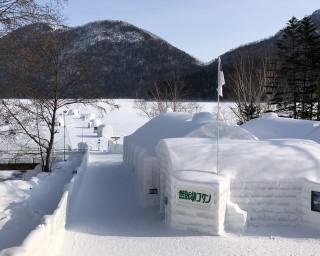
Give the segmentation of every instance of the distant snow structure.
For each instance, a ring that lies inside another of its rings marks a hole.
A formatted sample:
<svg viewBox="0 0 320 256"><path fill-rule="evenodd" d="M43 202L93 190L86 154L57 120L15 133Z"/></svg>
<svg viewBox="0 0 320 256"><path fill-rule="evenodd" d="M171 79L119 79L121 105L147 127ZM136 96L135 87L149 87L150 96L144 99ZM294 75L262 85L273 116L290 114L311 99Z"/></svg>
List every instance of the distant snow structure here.
<svg viewBox="0 0 320 256"><path fill-rule="evenodd" d="M90 113L89 115L88 113L88 118L87 119L91 121L94 121L92 120L96 119L96 114L94 113Z"/></svg>
<svg viewBox="0 0 320 256"><path fill-rule="evenodd" d="M83 121L88 120L89 114L85 113L82 113L80 116L80 117Z"/></svg>
<svg viewBox="0 0 320 256"><path fill-rule="evenodd" d="M63 127L64 125L64 120L63 116L58 116L56 119L56 125L59 126Z"/></svg>
<svg viewBox="0 0 320 256"><path fill-rule="evenodd" d="M94 113L89 113L88 115L87 113L86 119L89 120L88 123L87 127L90 128L92 128L94 124L94 120L96 119L96 114Z"/></svg>
<svg viewBox="0 0 320 256"><path fill-rule="evenodd" d="M102 126L102 121L101 120L96 118L96 120L95 118L92 122L92 125L94 129L94 133L95 131L97 134L98 128L101 124Z"/></svg>
<svg viewBox="0 0 320 256"><path fill-rule="evenodd" d="M103 124L98 127L97 132L98 137L106 138L110 139L113 135L113 129L111 125L107 125Z"/></svg>
<svg viewBox="0 0 320 256"><path fill-rule="evenodd" d="M84 152L88 150L88 146L86 142L79 142L78 145L78 150L82 152Z"/></svg>
<svg viewBox="0 0 320 256"><path fill-rule="evenodd" d="M80 116L80 111L77 109L71 109L68 111L68 115L71 116L76 117L74 118L79 118Z"/></svg>
<svg viewBox="0 0 320 256"><path fill-rule="evenodd" d="M156 154L155 149L160 140L168 138L190 137L217 138L217 131L216 127L217 123L212 114L203 112L193 115L189 113L174 112L161 114L148 122L131 135L124 137L124 162L134 171L137 182L138 193L140 201L145 207L159 205L160 173L159 163ZM252 135L238 126L222 122L220 122L220 135L222 139L224 138L248 140L256 140L256 137Z"/></svg>

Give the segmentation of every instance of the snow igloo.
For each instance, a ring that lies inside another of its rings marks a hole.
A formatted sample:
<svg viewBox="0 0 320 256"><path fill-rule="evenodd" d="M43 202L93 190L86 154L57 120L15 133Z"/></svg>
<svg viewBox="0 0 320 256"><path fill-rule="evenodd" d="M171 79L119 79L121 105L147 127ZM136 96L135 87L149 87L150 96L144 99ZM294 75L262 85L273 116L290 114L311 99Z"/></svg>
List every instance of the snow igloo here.
<svg viewBox="0 0 320 256"><path fill-rule="evenodd" d="M97 118L93 120L92 121L92 125L94 129L94 132L97 133L98 131L98 127L103 124L101 120Z"/></svg>
<svg viewBox="0 0 320 256"><path fill-rule="evenodd" d="M106 138L110 139L113 135L113 129L111 125L107 125L101 124L103 125L98 126L97 133L98 137Z"/></svg>
<svg viewBox="0 0 320 256"><path fill-rule="evenodd" d="M160 140L168 138L194 137L199 138L207 138L216 139L217 135L217 122L212 114L207 112L203 112L195 114L176 112L171 113L164 113L154 118L135 131L132 135L124 137L123 160L131 169L134 173L136 181L136 186L141 204L146 207L156 206L160 205L160 172L161 164L156 154L156 147ZM219 122L220 130L220 137L228 139L249 140L257 140L257 138L245 130L236 125L231 124L224 122Z"/></svg>
<svg viewBox="0 0 320 256"><path fill-rule="evenodd" d="M80 115L80 111L77 109L69 109L68 114L70 116L74 116L79 117Z"/></svg>
<svg viewBox="0 0 320 256"><path fill-rule="evenodd" d="M58 116L60 117L57 117L55 121L57 126L59 126L63 127L65 123L64 121L64 117L62 116Z"/></svg>

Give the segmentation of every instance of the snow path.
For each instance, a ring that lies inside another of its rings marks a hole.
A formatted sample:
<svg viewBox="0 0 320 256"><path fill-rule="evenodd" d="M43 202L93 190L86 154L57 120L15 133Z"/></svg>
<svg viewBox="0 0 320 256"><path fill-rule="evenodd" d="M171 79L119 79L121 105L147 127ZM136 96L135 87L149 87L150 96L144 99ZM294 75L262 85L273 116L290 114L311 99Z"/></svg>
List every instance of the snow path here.
<svg viewBox="0 0 320 256"><path fill-rule="evenodd" d="M164 224L162 218L158 213L157 209L142 209L136 200L131 172L122 164L122 155L95 154L91 153L88 170L84 175L81 186L76 198L71 198L74 202L73 206L68 215L67 229L62 247L58 251L57 256L106 255L114 256L149 255L160 256L173 255L253 255L305 255L317 255L320 250L319 234L299 234L299 228L278 229L277 233L271 230L265 229L251 230L242 235L228 234L223 237L201 236L171 229Z"/></svg>

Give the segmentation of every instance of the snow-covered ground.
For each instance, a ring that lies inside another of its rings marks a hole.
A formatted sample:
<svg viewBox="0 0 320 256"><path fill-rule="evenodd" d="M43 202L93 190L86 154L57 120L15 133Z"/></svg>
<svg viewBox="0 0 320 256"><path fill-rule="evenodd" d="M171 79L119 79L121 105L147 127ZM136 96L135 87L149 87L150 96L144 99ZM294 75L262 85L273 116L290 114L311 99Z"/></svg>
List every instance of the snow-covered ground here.
<svg viewBox="0 0 320 256"><path fill-rule="evenodd" d="M265 255L319 255L320 249L320 236L319 232L298 227L252 227L241 233L227 233L223 236L203 236L196 233L179 231L171 228L164 224L162 216L158 213L158 209L144 209L139 205L134 188L134 183L132 175L122 162L122 155L110 155L104 152L107 148L107 139L100 139L100 152L98 152L98 138L91 128L87 128L87 122L73 116L66 116L67 131L66 136L66 143L73 148L77 148L77 144L82 141L87 142L91 150L89 165L77 194L72 195L73 206L68 213L67 228L63 244L57 244L55 250L50 253L57 256L68 255L110 255L114 256L149 255ZM28 181L12 181L0 182L0 249L19 245L25 237L41 220L43 214L51 213L59 200L63 190L63 186L72 176L71 171L77 163L71 162L75 164L66 168L65 163L60 164L55 172L51 174L41 174ZM302 127L295 128L295 121L283 119L270 120L265 118L254 120L243 126L259 138L309 138ZM128 135L149 120L138 115L137 110L133 109L133 100L119 100L120 110L116 110L101 118L104 123L112 126L115 134L121 137L118 143L122 143L122 137ZM225 104L223 108L224 116L234 122L232 113L229 109L230 104ZM60 126L56 147L61 149L63 145L63 130ZM216 103L204 103L203 111L216 111ZM93 107L75 106L83 113L97 112ZM269 132L281 122L281 132ZM306 122L312 129L316 129L318 123ZM53 244L56 239L52 237Z"/></svg>
<svg viewBox="0 0 320 256"><path fill-rule="evenodd" d="M249 255L265 255L269 256L280 255L318 255L320 248L320 234L310 230L289 227L252 228L240 234L228 233L221 237L213 236L203 236L196 233L187 232L171 229L165 225L157 209L145 209L140 206L135 193L132 175L122 163L122 156L98 154L93 153L89 162L89 167L86 173L74 207L70 212L66 235L63 245L54 255L61 256L110 255L114 256L159 255L163 256L170 255Z"/></svg>
<svg viewBox="0 0 320 256"><path fill-rule="evenodd" d="M14 179L21 176L22 178L23 174L23 173L18 171L6 170L1 170L0 173L0 181L6 181L4 180Z"/></svg>

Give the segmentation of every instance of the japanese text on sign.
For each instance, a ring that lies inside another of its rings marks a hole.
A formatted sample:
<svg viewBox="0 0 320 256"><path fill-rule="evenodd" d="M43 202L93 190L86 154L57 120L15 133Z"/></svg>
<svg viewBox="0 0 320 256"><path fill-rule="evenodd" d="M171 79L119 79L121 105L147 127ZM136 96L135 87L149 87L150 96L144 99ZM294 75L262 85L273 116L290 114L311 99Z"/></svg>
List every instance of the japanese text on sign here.
<svg viewBox="0 0 320 256"><path fill-rule="evenodd" d="M209 204L211 201L211 194L203 193L192 191L183 190L179 190L178 194L178 198L182 200L185 200L193 202L205 204Z"/></svg>

